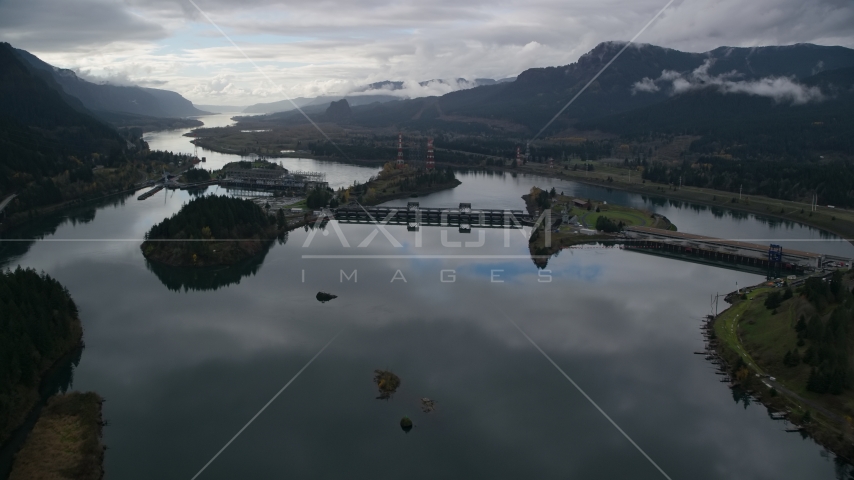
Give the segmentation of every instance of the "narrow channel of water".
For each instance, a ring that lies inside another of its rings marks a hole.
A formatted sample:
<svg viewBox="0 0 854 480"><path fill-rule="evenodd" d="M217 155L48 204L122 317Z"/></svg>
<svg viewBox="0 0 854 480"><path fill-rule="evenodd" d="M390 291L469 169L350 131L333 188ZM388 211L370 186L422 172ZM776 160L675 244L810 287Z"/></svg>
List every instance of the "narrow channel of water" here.
<svg viewBox="0 0 854 480"><path fill-rule="evenodd" d="M274 159L277 163L281 162L284 167L293 171L316 171L325 173L330 186L336 189L343 186L350 185L355 181L362 183L378 173L379 168L345 164L337 162L298 158L280 158ZM193 130L189 128L145 133L144 138L152 150L164 150L176 153L193 154L195 147L190 142L191 138L183 135ZM206 158L206 162L198 166L205 169L214 170L220 169L227 163L242 160L239 155L221 153L199 148L198 155ZM234 114L217 114L198 118L204 122L206 128L221 127L234 124L231 118Z"/></svg>

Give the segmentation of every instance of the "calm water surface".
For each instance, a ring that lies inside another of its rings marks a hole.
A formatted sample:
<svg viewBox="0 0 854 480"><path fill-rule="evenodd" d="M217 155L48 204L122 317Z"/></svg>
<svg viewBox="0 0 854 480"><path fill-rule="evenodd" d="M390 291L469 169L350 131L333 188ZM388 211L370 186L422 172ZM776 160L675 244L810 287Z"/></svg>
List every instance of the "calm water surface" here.
<svg viewBox="0 0 854 480"><path fill-rule="evenodd" d="M347 185L352 185L353 181L364 182L371 176L378 172L379 168L370 168L327 161L310 159L290 158L272 159L277 163L281 162L284 167L290 170L313 171L324 172L331 187L336 188ZM193 129L180 129L145 133L143 139L149 143L151 149L171 151L175 153L192 154L195 147L190 142L191 138L182 135ZM239 156L231 154L225 154L200 148L198 155L206 158L206 163L200 164L201 168L212 170L220 169L227 163L240 160ZM230 118L236 114L218 114L199 117L204 123L206 128L228 126L234 123Z"/></svg>
<svg viewBox="0 0 854 480"><path fill-rule="evenodd" d="M262 258L234 268L200 272L149 267L139 251L140 238L152 224L177 211L189 197L180 192L139 202L136 197L79 210L20 232L46 241L2 245L3 266L26 265L45 271L65 283L81 309L87 347L74 374L74 389L99 391L105 398L108 479L189 479L330 340L335 340L198 478L664 478L526 339L511 322L516 322L670 477L698 479L833 479L837 472L834 460L809 439L783 432L783 423L770 420L764 407L736 401L710 365L692 352L703 348L699 317L709 312L709 295L762 281L758 275L610 248L565 249L540 272L528 257L525 238L513 231L506 246L503 231L463 234L426 228L418 235L400 227L387 227L399 248L384 235L368 225L339 225L346 247L331 223L325 230L293 231ZM803 240L832 239L811 228L652 200L571 183L524 176L461 174L462 186L418 199L424 205L451 206L466 200L476 206L523 208L520 196L534 185L554 187L567 193L653 209L667 215L683 232L787 240L788 245L854 256L850 244ZM390 401L377 400L372 371L387 368L402 377L401 387ZM434 414L419 411L422 396L438 401ZM413 418L416 428L405 434L397 424L404 414ZM313 296L322 289L340 296L322 305ZM442 246L454 241L483 243L473 248ZM377 170L350 166L356 174L369 176Z"/></svg>

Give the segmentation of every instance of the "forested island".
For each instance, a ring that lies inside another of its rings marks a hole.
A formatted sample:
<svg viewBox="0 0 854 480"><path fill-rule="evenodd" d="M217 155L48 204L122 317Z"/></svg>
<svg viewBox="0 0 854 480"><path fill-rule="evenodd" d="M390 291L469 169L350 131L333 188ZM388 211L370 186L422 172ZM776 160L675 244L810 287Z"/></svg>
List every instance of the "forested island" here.
<svg viewBox="0 0 854 480"><path fill-rule="evenodd" d="M355 183L351 186L338 192L338 196L344 204L354 199L364 205L376 205L393 199L413 197L456 187L461 184L451 168L441 169L421 169L408 165L398 168L392 163L386 163L377 176L370 178L368 182L361 184Z"/></svg>
<svg viewBox="0 0 854 480"><path fill-rule="evenodd" d="M851 365L854 358L854 343L851 326L854 321L854 272L836 271L828 277L809 277L799 286L776 287L771 283L728 298L734 305L715 319L713 326L719 353L729 366L729 373L741 391L758 391L761 401L772 409L784 412L803 434L811 436L835 453L849 460L854 459L854 437L851 420L854 416L854 379Z"/></svg>
<svg viewBox="0 0 854 480"><path fill-rule="evenodd" d="M196 198L184 205L178 213L153 226L147 233L141 247L144 256L150 261L173 266L197 266L230 265L264 252L280 234L287 230L287 223L283 210L278 210L275 216L268 215L262 208L249 200L223 196L211 195Z"/></svg>
<svg viewBox="0 0 854 480"><path fill-rule="evenodd" d="M82 328L76 305L65 288L57 281L45 274L39 274L35 270L19 268L13 271L0 272L0 356L0 445L6 440L11 432L21 424L39 399L39 384L45 373L61 359L82 347Z"/></svg>

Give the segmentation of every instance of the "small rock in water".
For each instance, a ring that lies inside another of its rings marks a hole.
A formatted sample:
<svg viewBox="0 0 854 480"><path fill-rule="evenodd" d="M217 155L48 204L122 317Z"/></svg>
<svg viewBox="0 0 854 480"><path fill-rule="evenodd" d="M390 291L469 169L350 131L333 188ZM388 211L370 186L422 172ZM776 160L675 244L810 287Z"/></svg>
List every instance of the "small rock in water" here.
<svg viewBox="0 0 854 480"><path fill-rule="evenodd" d="M323 292L318 292L316 296L316 299L322 303L324 303L333 299L337 298L337 296L329 293Z"/></svg>
<svg viewBox="0 0 854 480"><path fill-rule="evenodd" d="M400 425L403 431L407 432L411 430L413 426L413 421L412 423L411 419L406 416L405 416L400 420Z"/></svg>
<svg viewBox="0 0 854 480"><path fill-rule="evenodd" d="M383 370L375 370L374 381L377 385L380 395L375 398L387 400L390 399L400 385L400 378L392 372Z"/></svg>
<svg viewBox="0 0 854 480"><path fill-rule="evenodd" d="M430 413L434 411L436 402L435 401L425 397L421 399L421 407L423 412L426 413Z"/></svg>

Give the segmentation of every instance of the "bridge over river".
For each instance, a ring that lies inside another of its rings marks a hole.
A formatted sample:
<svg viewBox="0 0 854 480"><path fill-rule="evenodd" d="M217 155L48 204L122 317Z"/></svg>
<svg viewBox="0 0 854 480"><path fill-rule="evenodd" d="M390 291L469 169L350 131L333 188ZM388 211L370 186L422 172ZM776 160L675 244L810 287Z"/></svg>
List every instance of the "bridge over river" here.
<svg viewBox="0 0 854 480"><path fill-rule="evenodd" d="M458 208L422 208L418 202L409 202L406 207L366 207L359 205L348 205L340 207L334 211L334 218L341 223L377 223L395 225L405 225L413 231L421 226L457 226L461 232L469 231L473 228L517 228L534 225L534 219L528 214L520 210L486 209L473 209L470 203L460 203Z"/></svg>

